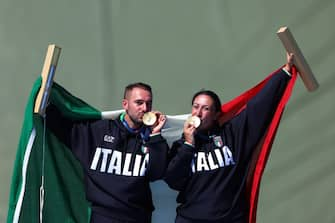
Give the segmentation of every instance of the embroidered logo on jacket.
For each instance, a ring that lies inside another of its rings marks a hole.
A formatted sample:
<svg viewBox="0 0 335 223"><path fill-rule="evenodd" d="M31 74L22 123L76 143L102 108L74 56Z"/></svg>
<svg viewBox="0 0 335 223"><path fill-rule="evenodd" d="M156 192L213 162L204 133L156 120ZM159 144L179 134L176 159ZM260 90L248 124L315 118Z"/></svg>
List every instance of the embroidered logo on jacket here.
<svg viewBox="0 0 335 223"><path fill-rule="evenodd" d="M104 135L104 140L105 142L114 143L114 141L115 137L110 135Z"/></svg>
<svg viewBox="0 0 335 223"><path fill-rule="evenodd" d="M137 154L127 153L123 153L119 151L106 148L97 147L92 161L90 167L91 170L95 170L100 172L126 176L145 176L145 175L149 160L149 153L143 155Z"/></svg>
<svg viewBox="0 0 335 223"><path fill-rule="evenodd" d="M222 147L223 145L223 141L221 137L222 136L214 136L213 140L214 144L218 147Z"/></svg>
<svg viewBox="0 0 335 223"><path fill-rule="evenodd" d="M225 147L215 149L212 151L208 152L204 152L198 151L200 152L195 153L194 157L192 161L192 171L193 173L197 172L213 170L220 168L222 168L226 166L235 165L235 163L232 152L230 150L227 146L223 146Z"/></svg>

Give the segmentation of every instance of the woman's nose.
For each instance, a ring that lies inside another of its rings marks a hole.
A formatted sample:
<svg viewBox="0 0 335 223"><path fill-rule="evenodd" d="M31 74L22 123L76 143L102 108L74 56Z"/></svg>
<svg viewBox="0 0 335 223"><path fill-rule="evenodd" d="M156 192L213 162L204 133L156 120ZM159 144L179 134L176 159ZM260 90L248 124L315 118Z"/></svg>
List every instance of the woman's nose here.
<svg viewBox="0 0 335 223"><path fill-rule="evenodd" d="M197 111L196 109L193 115L200 117L201 117L202 111L201 113L201 109L197 109Z"/></svg>

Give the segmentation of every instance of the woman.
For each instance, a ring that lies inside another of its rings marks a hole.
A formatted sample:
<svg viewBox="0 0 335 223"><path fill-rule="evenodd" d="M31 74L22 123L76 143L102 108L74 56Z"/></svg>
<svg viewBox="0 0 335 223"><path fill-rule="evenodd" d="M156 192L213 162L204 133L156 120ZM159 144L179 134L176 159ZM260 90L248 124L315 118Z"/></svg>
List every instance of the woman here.
<svg viewBox="0 0 335 223"><path fill-rule="evenodd" d="M259 141L264 134L288 82L293 59L293 54L287 56L287 64L275 74L271 78L258 94L248 102L246 108L236 116L222 125L218 121L221 115L221 103L219 97L214 92L205 90L197 92L193 97L191 115L199 118L201 122L200 126L196 127L193 122L185 122L182 138L174 143L169 153L169 163L165 180L171 188L179 191L177 199L178 204L176 223L216 223L220 222L239 223L244 223L248 221L248 204L245 192L246 181L253 151Z"/></svg>

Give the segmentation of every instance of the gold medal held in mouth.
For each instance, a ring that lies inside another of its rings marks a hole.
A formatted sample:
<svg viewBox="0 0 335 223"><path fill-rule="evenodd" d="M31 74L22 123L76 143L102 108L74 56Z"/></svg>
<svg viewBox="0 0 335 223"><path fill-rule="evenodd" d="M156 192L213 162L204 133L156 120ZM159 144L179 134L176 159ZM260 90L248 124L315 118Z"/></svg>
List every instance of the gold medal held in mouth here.
<svg viewBox="0 0 335 223"><path fill-rule="evenodd" d="M144 124L148 126L150 126L154 125L157 120L157 117L155 113L151 112L148 112L144 114L142 119Z"/></svg>
<svg viewBox="0 0 335 223"><path fill-rule="evenodd" d="M201 122L200 118L196 116L191 116L185 121L188 123L192 125L196 128L198 128L200 126Z"/></svg>

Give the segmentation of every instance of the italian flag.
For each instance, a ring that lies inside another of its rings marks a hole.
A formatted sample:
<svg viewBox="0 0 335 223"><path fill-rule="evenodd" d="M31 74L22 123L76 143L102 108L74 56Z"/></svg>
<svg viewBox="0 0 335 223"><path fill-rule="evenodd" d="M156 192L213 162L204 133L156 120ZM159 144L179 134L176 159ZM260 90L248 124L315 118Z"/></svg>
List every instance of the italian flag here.
<svg viewBox="0 0 335 223"><path fill-rule="evenodd" d="M27 222L70 223L74 222L88 223L90 218L90 206L85 197L82 168L69 149L50 132L45 127L45 119L34 112L35 99L41 86L41 77L34 84L26 107L24 120L15 160L10 193L7 223ZM291 94L296 78L296 72L294 68L291 80L288 84L267 131L256 150L246 189L250 202L249 223L256 222L257 201L261 179L282 114ZM75 120L96 119L112 119L118 116L123 110L107 112L102 112L80 99L72 95L58 84L53 83L49 101L60 109L64 116ZM267 82L274 72L257 85L228 102L222 105L223 115L220 121L223 123L239 113L253 96L257 94ZM181 136L183 129L183 123L190 114L181 114L183 115L167 116L167 122L163 129L162 134L170 144Z"/></svg>

